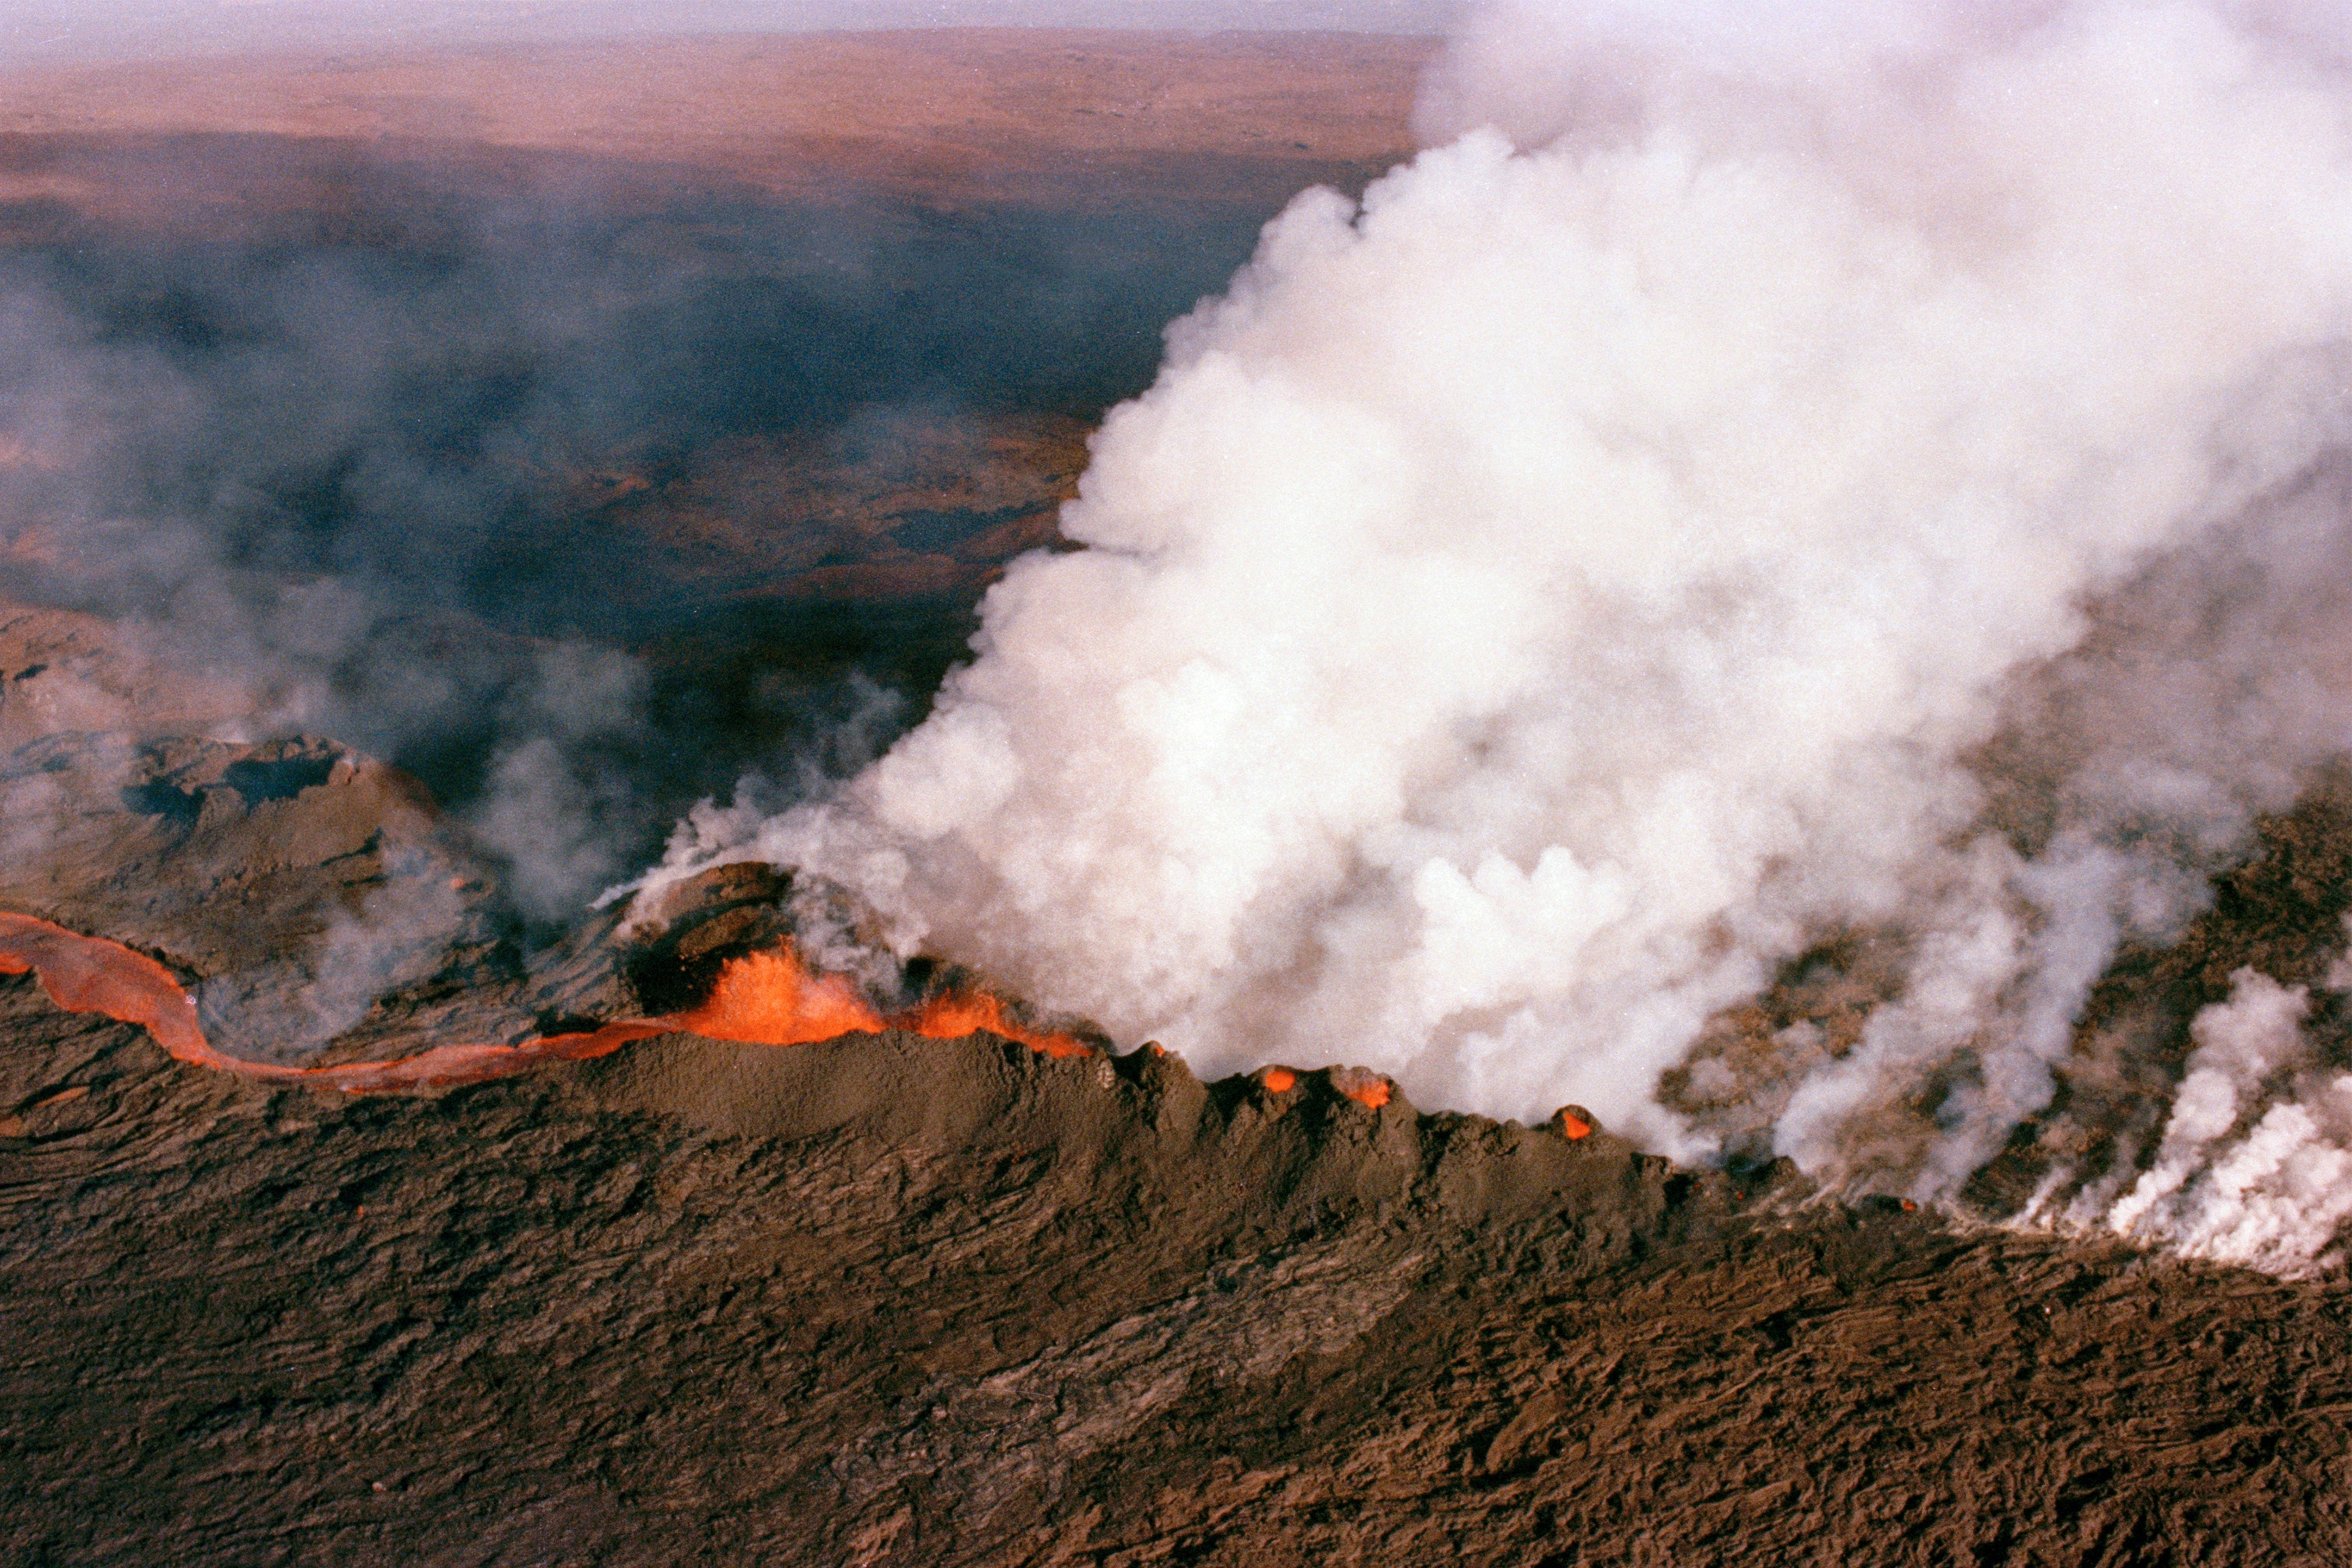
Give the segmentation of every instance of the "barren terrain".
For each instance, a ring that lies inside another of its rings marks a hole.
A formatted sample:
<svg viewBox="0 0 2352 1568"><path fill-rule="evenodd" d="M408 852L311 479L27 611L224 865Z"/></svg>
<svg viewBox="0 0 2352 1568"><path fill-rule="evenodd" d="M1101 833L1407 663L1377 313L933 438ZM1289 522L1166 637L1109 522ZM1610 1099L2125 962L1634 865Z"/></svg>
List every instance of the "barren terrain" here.
<svg viewBox="0 0 2352 1568"><path fill-rule="evenodd" d="M448 1092L351 1097L174 1063L139 1028L56 1006L26 973L0 980L0 1559L28 1563L2340 1563L2352 1552L2352 1291L2340 1270L2300 1284L1810 1189L1783 1161L1684 1172L1580 1121L1529 1128L1416 1107L1318 1063L1206 1084L1140 1040L1058 1058L986 1033L944 1041L892 1031L781 1049L674 1033ZM1152 375L1161 324L1226 278L1282 199L1311 180L1357 187L1402 153L1420 40L938 34L54 71L0 83L0 261L10 293L88 380L0 406L0 904L159 960L225 1050L315 1065L677 1015L790 925L789 887L754 873L709 879L657 933L527 903L528 861L486 809L523 718L573 743L535 681L604 651L643 661L642 723L594 742L612 836L648 854L677 810L782 754L824 770L849 716L882 735L918 714L1005 560L1053 540L1096 419ZM2321 977L2352 899L2352 805L2322 779L2179 943L2119 958L2084 1027L2127 1023L2174 1042L2246 963L2290 984ZM1983 1214L2012 1209L2056 1158L2093 1162L2153 1103L2143 1085L2080 1081L1979 1178ZM1834 1037L1873 997L1862 936L1796 966L1702 1050L1810 1021ZM338 1012L332 933L396 893L425 900ZM2331 1058L2352 1055L2352 1012L2333 994L2309 1026Z"/></svg>

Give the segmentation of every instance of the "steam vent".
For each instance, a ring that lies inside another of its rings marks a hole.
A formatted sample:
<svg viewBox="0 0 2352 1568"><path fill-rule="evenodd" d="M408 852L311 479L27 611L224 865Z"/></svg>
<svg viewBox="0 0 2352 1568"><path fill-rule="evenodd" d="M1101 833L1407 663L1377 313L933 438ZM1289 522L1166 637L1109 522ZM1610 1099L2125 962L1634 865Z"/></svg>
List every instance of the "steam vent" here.
<svg viewBox="0 0 2352 1568"><path fill-rule="evenodd" d="M0 19L0 1564L734 1568L2277 1564L2352 1563L2352 20L2288 0L699 0L679 6L21 0Z"/></svg>

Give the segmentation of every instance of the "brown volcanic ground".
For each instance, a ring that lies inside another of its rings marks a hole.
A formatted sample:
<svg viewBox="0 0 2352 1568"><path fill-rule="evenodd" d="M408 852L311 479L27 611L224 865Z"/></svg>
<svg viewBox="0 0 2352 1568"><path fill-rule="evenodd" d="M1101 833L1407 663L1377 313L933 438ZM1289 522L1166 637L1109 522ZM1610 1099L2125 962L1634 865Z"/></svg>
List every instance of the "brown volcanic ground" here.
<svg viewBox="0 0 2352 1568"><path fill-rule="evenodd" d="M1349 1100L1326 1075L1204 1085L1152 1051L1058 1062L997 1041L873 1037L786 1051L677 1037L436 1097L324 1097L176 1066L135 1029L54 1009L29 976L0 982L0 1549L8 1563L2305 1563L2352 1561L2352 1286L2289 1283L1877 1205L1813 1202L1786 1168L1680 1173L1615 1141ZM781 918L772 881L717 878L661 935L520 923L464 811L491 742L464 728L569 631L647 660L655 719L623 767L649 822L829 720L850 674L919 706L994 567L1050 534L1095 417L1151 374L1160 322L1222 281L1281 199L1311 179L1358 184L1401 152L1418 41L988 34L752 40L44 73L0 92L0 296L62 312L100 391L56 391L70 418L0 423L0 903L152 952L231 1024L293 1020L307 977L284 964L388 887L447 887L450 923L385 969L383 997L306 1058L331 1061L670 1009ZM2150 1017L2169 1038L2249 961L2290 982L2326 966L2352 884L2352 805L2323 780L2178 947L2120 960L2084 1026ZM295 655L231 640L325 582L364 583L371 620L304 675L340 695L331 734L252 739ZM1871 955L1860 941L1792 973L1709 1049L1802 1016L1836 1029L1870 1003ZM2053 1110L2112 1129L2134 1086L2082 1082ZM2040 1169L2033 1127L1983 1182L2027 1191ZM200 572L152 545L197 514ZM2339 997L2311 1026L2338 1058L2352 1035Z"/></svg>

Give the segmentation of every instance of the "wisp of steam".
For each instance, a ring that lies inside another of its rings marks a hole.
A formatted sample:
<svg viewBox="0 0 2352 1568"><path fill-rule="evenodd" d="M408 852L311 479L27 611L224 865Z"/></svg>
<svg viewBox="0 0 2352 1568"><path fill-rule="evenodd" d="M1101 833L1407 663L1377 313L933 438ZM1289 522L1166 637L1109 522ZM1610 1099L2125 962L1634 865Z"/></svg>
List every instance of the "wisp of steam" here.
<svg viewBox="0 0 2352 1568"><path fill-rule="evenodd" d="M1421 1102L1527 1118L1574 1100L1657 1151L1703 1160L1761 1142L1827 1182L1948 1198L2049 1098L2089 987L2122 942L2177 932L2252 826L2347 746L2352 668L2341 650L2352 353L2352 26L2336 12L2210 0L1940 5L1914 0L1526 0L1475 11L1425 86L1423 153L1350 202L1326 189L1297 197L1229 289L1173 326L1157 384L1108 418L1063 531L1082 549L1019 561L986 599L982 631L923 723L832 797L778 815L708 805L681 827L646 893L719 860L761 858L848 889L875 910L887 947L976 964L1034 1001L1223 1072L1278 1060L1374 1066ZM2315 1266L2352 1202L2352 1079L2315 1071L2268 1108L2305 1000L2251 972L2200 1041L2181 1106L2144 1182L2082 1191L2076 1216L2289 1272ZM1837 933L1868 932L1899 972L1849 1049L1802 1026L1694 1066L1703 1028ZM1999 742L2043 773L2054 805L2028 830L1990 810L1981 759Z"/></svg>

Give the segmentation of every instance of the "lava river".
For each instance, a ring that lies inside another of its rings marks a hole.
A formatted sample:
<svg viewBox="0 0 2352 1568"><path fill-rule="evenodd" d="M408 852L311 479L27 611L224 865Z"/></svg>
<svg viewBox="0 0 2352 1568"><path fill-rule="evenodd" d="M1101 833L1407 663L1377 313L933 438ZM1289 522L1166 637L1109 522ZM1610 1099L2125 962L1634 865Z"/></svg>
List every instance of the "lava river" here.
<svg viewBox="0 0 2352 1568"><path fill-rule="evenodd" d="M630 1042L678 1031L745 1044L791 1046L894 1029L944 1040L985 1030L1056 1058L1094 1054L1095 1047L1070 1035L1031 1029L1014 1021L998 998L980 992L953 992L931 998L905 1014L884 1016L839 976L810 973L789 948L749 953L724 965L703 1003L676 1014L609 1022L592 1031L549 1035L514 1045L449 1043L398 1058L306 1068L249 1060L225 1053L205 1038L192 998L163 964L118 942L77 933L30 916L0 911L0 973L35 973L50 1000L68 1012L95 1013L142 1027L175 1059L268 1081L301 1082L353 1093L454 1086L503 1077L544 1060L600 1058Z"/></svg>

